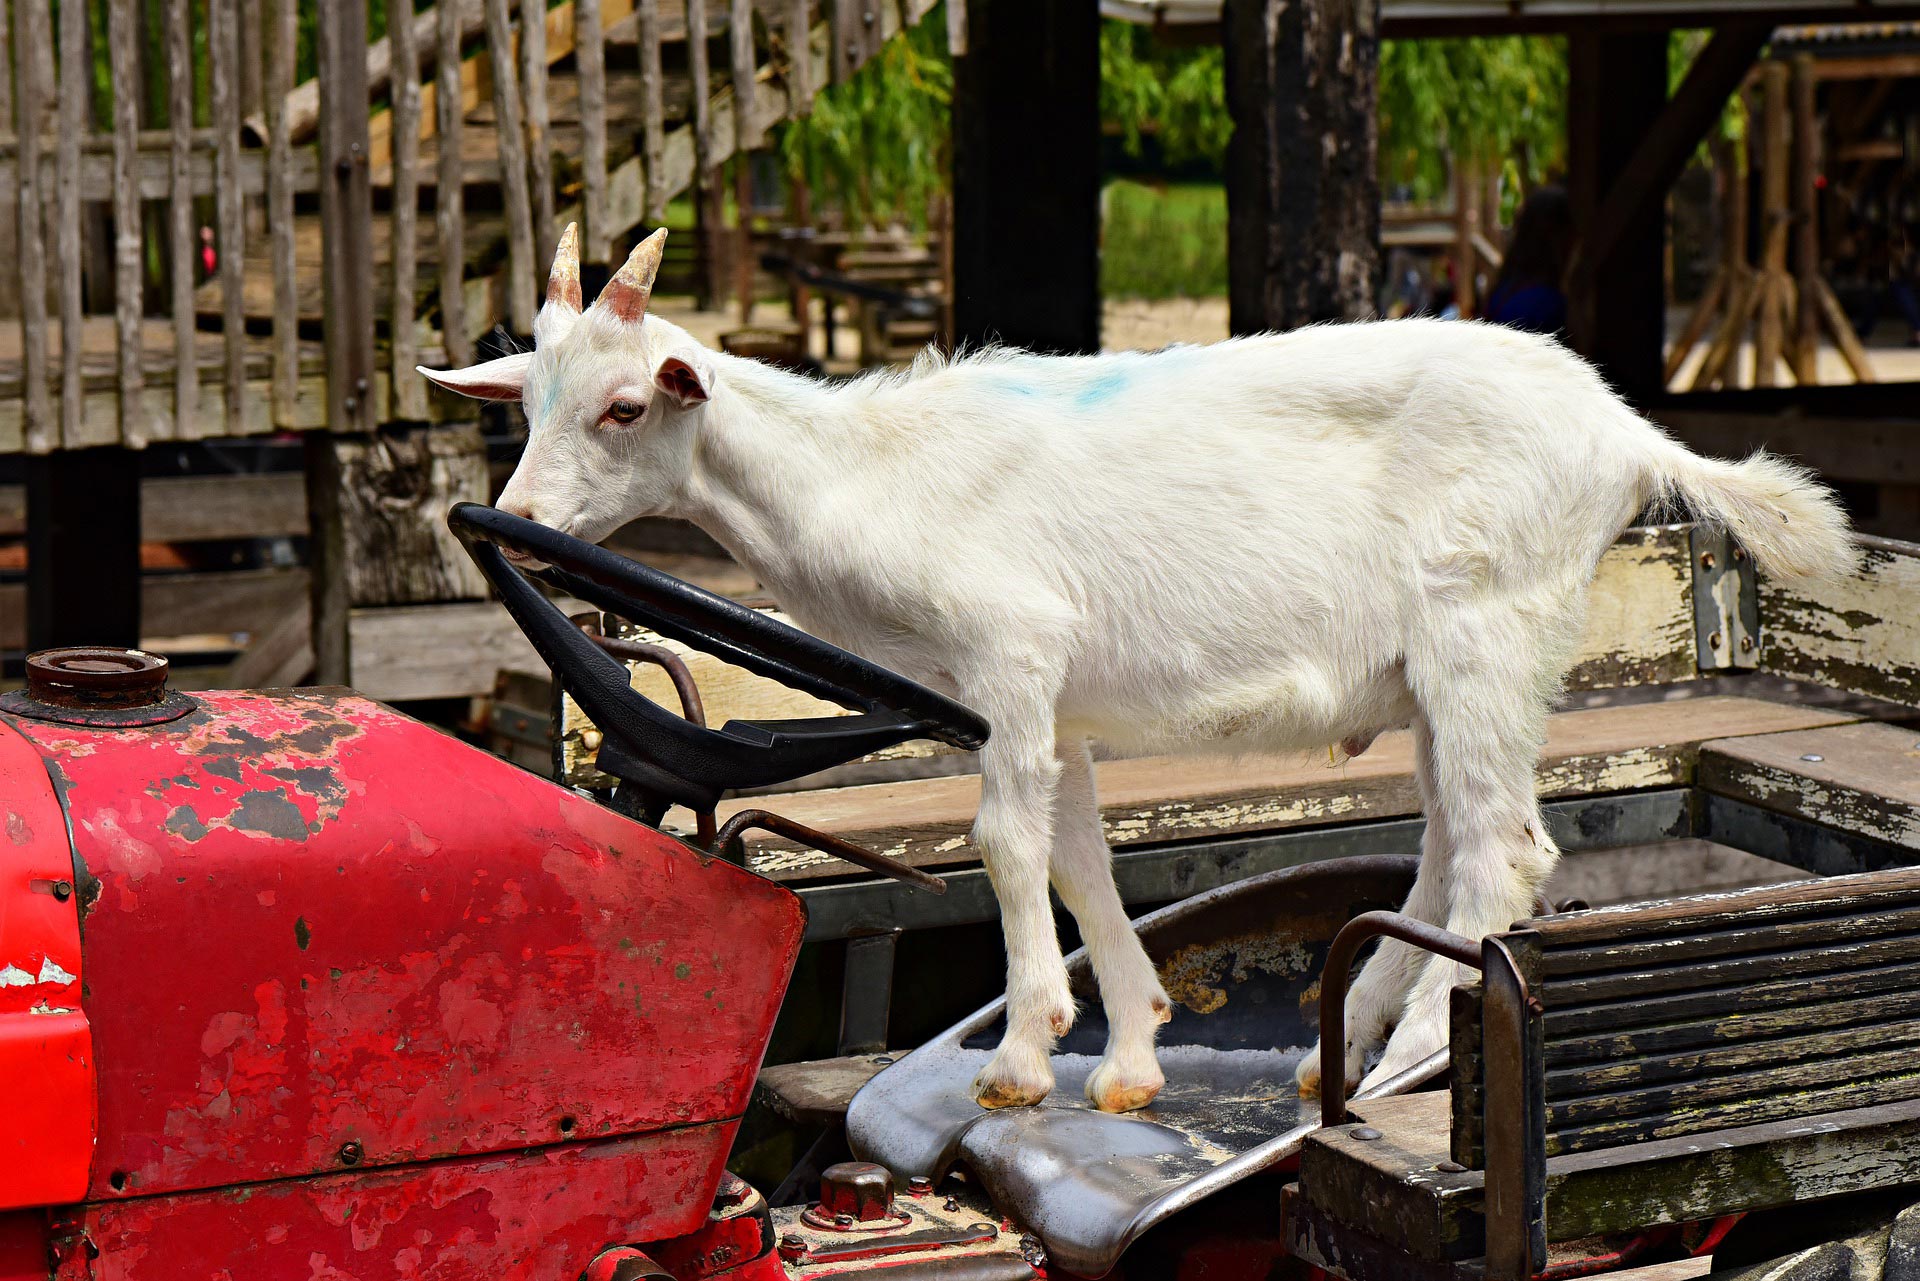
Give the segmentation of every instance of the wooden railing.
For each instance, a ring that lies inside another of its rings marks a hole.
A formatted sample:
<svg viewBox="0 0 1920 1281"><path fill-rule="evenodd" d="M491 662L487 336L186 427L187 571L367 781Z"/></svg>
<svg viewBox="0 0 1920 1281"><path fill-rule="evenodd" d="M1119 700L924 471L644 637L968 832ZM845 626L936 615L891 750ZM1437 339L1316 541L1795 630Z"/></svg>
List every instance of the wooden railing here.
<svg viewBox="0 0 1920 1281"><path fill-rule="evenodd" d="M499 324L528 333L544 266L565 220L582 220L586 260L607 263L679 192L706 184L734 151L759 145L776 122L809 109L815 86L850 73L934 0L504 0L449 0L415 14L400 0L384 32L364 31L364 4L290 0L166 0L161 33L148 30L139 0L74 0L0 0L0 303L19 320L0 339L0 454L324 428L349 430L434 417L436 407L414 365L470 360L477 339ZM302 14L317 18L316 77L295 84ZM108 76L96 84L93 51L103 47Z"/></svg>

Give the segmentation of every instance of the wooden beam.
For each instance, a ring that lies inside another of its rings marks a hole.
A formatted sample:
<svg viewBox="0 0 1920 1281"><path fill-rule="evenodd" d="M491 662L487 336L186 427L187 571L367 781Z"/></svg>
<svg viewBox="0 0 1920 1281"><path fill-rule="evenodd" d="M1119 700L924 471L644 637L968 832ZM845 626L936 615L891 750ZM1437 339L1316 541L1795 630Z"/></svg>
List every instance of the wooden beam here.
<svg viewBox="0 0 1920 1281"><path fill-rule="evenodd" d="M1377 93L1379 42L1379 0L1334 0L1309 6L1281 0L1227 0L1223 13L1226 49L1226 96L1234 127L1227 154L1229 323L1234 334L1289 329L1310 323L1364 318L1374 313L1380 268Z"/></svg>
<svg viewBox="0 0 1920 1281"><path fill-rule="evenodd" d="M972 346L994 340L1046 353L1098 351L1100 316L1097 252L1100 178L1098 6L1088 3L1031 4L1028 0L967 0L969 40L966 56L955 59L953 101L955 340ZM847 0L839 0L834 13L849 11Z"/></svg>
<svg viewBox="0 0 1920 1281"><path fill-rule="evenodd" d="M1695 58L1681 84L1611 182L1593 218L1592 225L1583 231L1568 273L1571 293L1587 292L1629 230L1644 225L1649 211L1658 208L1709 130L1719 119L1727 101L1770 38L1771 22L1745 22L1720 27Z"/></svg>
<svg viewBox="0 0 1920 1281"><path fill-rule="evenodd" d="M1568 192L1577 239L1593 238L1603 228L1605 204L1660 118L1666 102L1667 38L1664 32L1603 33L1578 30L1569 35ZM1658 200L1643 205L1637 197L1628 203L1639 212L1620 229L1604 270L1569 282L1568 315L1572 342L1630 402L1641 403L1663 390L1664 220Z"/></svg>

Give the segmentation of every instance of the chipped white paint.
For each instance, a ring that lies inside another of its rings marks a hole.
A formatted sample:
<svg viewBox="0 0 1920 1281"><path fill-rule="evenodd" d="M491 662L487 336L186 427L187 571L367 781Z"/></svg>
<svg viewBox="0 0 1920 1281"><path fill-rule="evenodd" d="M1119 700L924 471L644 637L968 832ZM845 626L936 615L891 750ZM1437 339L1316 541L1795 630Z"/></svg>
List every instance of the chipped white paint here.
<svg viewBox="0 0 1920 1281"><path fill-rule="evenodd" d="M76 981L78 976L67 972L50 957L43 960L37 980L40 984L51 984L67 985Z"/></svg>
<svg viewBox="0 0 1920 1281"><path fill-rule="evenodd" d="M1629 528L1601 558L1590 590L1586 631L1577 651L1568 683L1571 688L1602 688L1695 679L1697 675L1694 652L1688 524Z"/></svg>
<svg viewBox="0 0 1920 1281"><path fill-rule="evenodd" d="M33 985L36 981L33 975L28 971L12 964L8 964L4 968L0 968L0 988L9 987L23 987Z"/></svg>
<svg viewBox="0 0 1920 1281"><path fill-rule="evenodd" d="M1920 546L1863 536L1861 564L1855 573L1842 578L1787 586L1762 576L1760 587L1762 636L1761 667L1766 671L1910 705L1920 705Z"/></svg>

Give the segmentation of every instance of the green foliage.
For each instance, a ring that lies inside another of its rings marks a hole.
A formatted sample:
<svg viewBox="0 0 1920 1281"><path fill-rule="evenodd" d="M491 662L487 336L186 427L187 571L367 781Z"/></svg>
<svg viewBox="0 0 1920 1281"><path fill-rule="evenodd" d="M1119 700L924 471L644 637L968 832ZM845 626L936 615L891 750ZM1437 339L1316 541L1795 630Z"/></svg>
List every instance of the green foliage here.
<svg viewBox="0 0 1920 1281"><path fill-rule="evenodd" d="M1227 284L1225 191L1219 184L1177 184L1158 188L1120 179L1104 188L1101 263L1101 290L1104 297L1164 298L1177 296L1198 297L1225 295Z"/></svg>
<svg viewBox="0 0 1920 1281"><path fill-rule="evenodd" d="M1102 24L1100 110L1104 127L1119 134L1131 154L1140 155L1143 135L1157 133L1163 159L1176 167L1194 159L1221 163L1233 127L1225 101L1223 52L1219 46L1171 47L1155 39L1150 27L1110 19Z"/></svg>
<svg viewBox="0 0 1920 1281"><path fill-rule="evenodd" d="M1458 159L1480 166L1500 165L1509 191L1524 189L1544 179L1563 162L1567 73L1564 41L1559 37L1509 36L1505 37L1382 41L1380 80L1380 162L1384 181L1404 186L1416 200L1436 199L1447 189L1452 165Z"/></svg>
<svg viewBox="0 0 1920 1281"><path fill-rule="evenodd" d="M877 57L844 82L824 88L816 95L811 116L779 126L774 141L791 173L805 179L818 207L838 208L854 220L877 222L899 219L923 227L929 210L947 185L952 77L943 11L938 7L903 37L886 43Z"/></svg>

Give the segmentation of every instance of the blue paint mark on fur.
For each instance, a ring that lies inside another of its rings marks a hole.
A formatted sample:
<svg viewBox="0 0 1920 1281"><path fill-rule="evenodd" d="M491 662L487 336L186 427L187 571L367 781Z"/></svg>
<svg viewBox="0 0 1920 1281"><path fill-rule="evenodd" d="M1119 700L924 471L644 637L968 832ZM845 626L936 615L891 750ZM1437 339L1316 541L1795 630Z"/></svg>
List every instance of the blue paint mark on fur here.
<svg viewBox="0 0 1920 1281"><path fill-rule="evenodd" d="M1129 374L1124 369L1112 368L1092 377L1080 390L1074 398L1075 407L1082 409L1091 409L1120 395L1126 388L1130 380Z"/></svg>

